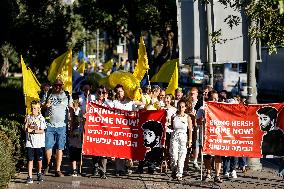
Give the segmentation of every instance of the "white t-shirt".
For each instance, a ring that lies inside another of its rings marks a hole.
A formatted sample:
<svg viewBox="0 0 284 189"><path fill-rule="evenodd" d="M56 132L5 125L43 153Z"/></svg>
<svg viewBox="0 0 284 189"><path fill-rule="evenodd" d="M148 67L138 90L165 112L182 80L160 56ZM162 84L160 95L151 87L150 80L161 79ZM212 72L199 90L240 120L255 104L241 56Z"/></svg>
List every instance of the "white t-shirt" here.
<svg viewBox="0 0 284 189"><path fill-rule="evenodd" d="M124 110L133 111L137 110L136 106L133 101L132 101L128 99L123 100L125 101L121 101L115 100L113 102L113 107L119 109Z"/></svg>
<svg viewBox="0 0 284 189"><path fill-rule="evenodd" d="M176 115L173 119L173 127L174 133L186 133L188 128L188 115L186 114L183 116L178 116Z"/></svg>
<svg viewBox="0 0 284 189"><path fill-rule="evenodd" d="M87 99L84 94L81 94L79 97L79 101L81 105L81 109L83 114L87 113L86 112L86 107ZM90 94L88 97L88 102L95 102L96 98L95 95Z"/></svg>
<svg viewBox="0 0 284 189"><path fill-rule="evenodd" d="M64 91L62 91L58 94L51 93L48 97L45 97L44 102L48 101L52 104L51 105L47 110L45 114L46 120L48 117L49 126L58 128L59 127L64 127L68 123L68 119L67 108L72 105L72 99L70 95L69 94L69 99L68 101L68 97Z"/></svg>
<svg viewBox="0 0 284 189"><path fill-rule="evenodd" d="M168 128L168 126L172 125L171 124L171 120L173 115L176 114L177 108L176 108L172 106L173 107L168 108L167 111L166 124L167 128L166 126L166 132L172 132L173 130Z"/></svg>
<svg viewBox="0 0 284 189"><path fill-rule="evenodd" d="M45 133L39 134L26 133L26 147L35 148L40 148L45 147ZM36 128L41 129L43 130L46 129L46 123L44 117L41 115L36 116L28 115L26 118L26 120L28 124L28 126L31 125L34 127L38 127Z"/></svg>

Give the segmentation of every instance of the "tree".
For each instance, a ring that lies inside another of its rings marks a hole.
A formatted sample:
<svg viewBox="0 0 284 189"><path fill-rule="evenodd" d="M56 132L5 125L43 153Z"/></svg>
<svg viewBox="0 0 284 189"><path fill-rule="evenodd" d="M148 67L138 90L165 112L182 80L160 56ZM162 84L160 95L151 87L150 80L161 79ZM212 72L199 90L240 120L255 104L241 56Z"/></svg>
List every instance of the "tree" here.
<svg viewBox="0 0 284 189"><path fill-rule="evenodd" d="M166 39L166 27L170 25L175 33L177 35L176 18L176 7L175 0L115 0L117 1L109 0L99 0L95 1L89 0L79 0L78 6L76 9L76 13L82 15L85 27L89 30L94 31L99 28L105 31L111 39L108 43L108 47L112 48L118 43L118 39L122 36L127 36L130 43L134 39L134 46L136 49L132 51L137 52L137 46L139 38L144 30L152 34ZM135 55L137 59L137 55Z"/></svg>
<svg viewBox="0 0 284 189"><path fill-rule="evenodd" d="M245 1L241 0L220 0L218 1L226 6L229 6L236 9L243 8L244 11L249 20L259 23L249 28L249 34L251 38L257 41L261 40L262 45L269 47L270 53L275 52L278 45L284 46L284 40L283 36L284 26L284 14L281 14L282 6L279 6L282 4L282 0L271 0L261 1L249 0ZM238 25L240 22L240 18L236 16L230 15L224 20L233 28L234 25ZM207 3L209 0L202 0L202 1ZM220 36L220 32L216 32ZM216 39L216 35L212 37Z"/></svg>
<svg viewBox="0 0 284 189"><path fill-rule="evenodd" d="M0 73L0 79L2 80L8 77L8 73L10 65L10 61L14 63L16 63L18 60L18 56L15 50L12 46L12 45L7 42L6 42L1 46L0 51L0 53L3 60L3 62Z"/></svg>
<svg viewBox="0 0 284 189"><path fill-rule="evenodd" d="M1 9L3 4L9 2L10 8L11 9L5 10L5 5L3 11L8 14L4 18L7 24L12 20L11 24L6 26L8 27L7 32L9 35L0 36L1 41L7 41L14 46L17 52L23 55L24 59L31 65L29 65L38 75L45 79L45 75L48 68L53 59L61 54L70 48L79 49L83 46L83 39L85 36L84 28L81 20L81 16L73 13L73 8L72 6L61 3L61 1L47 0L38 1L34 0L29 0L27 1L1 1Z"/></svg>

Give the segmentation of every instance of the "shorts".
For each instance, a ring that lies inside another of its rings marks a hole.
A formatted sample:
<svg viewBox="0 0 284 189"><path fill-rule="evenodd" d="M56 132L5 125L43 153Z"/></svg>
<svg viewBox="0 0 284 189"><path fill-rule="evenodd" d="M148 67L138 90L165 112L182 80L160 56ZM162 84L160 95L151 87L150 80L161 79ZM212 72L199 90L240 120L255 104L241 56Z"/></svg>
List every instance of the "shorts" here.
<svg viewBox="0 0 284 189"><path fill-rule="evenodd" d="M47 150L52 149L55 145L55 149L64 150L66 142L66 127L57 127L59 128L54 127L50 127L48 123L47 124L47 128L45 134L45 149Z"/></svg>
<svg viewBox="0 0 284 189"><path fill-rule="evenodd" d="M77 148L70 146L69 151L70 161L79 161L77 162L81 161L81 158L82 148Z"/></svg>
<svg viewBox="0 0 284 189"><path fill-rule="evenodd" d="M37 161L41 161L43 158L43 148L36 148L26 147L27 151L27 157L28 161L33 161L36 156L36 158Z"/></svg>

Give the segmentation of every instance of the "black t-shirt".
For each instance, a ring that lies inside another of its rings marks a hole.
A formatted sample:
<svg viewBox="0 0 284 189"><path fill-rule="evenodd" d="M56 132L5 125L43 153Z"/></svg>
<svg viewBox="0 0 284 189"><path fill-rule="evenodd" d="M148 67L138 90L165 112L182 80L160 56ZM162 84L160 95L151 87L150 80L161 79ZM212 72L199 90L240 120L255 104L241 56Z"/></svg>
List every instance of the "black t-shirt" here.
<svg viewBox="0 0 284 189"><path fill-rule="evenodd" d="M262 147L262 155L269 155L280 156L284 156L284 134L282 130L278 129L277 130L273 130L269 131L263 136Z"/></svg>

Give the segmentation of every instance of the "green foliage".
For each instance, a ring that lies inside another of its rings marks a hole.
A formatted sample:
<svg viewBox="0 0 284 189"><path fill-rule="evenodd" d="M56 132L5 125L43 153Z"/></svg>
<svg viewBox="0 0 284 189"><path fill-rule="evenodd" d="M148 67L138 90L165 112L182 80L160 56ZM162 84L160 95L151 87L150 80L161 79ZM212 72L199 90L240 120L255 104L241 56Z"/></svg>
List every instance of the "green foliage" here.
<svg viewBox="0 0 284 189"><path fill-rule="evenodd" d="M277 46L280 45L284 46L284 40L283 36L284 30L284 14L281 14L281 10L284 8L280 5L284 2L281 0L265 0L267 1L259 0L251 0L247 1L239 0L220 0L218 1L227 7L231 7L236 9L243 8L248 18L252 21L256 21L257 25L249 28L249 33L251 37L255 40L261 39L262 45L267 45L269 48L269 52L271 53L275 51ZM235 16L229 15L225 22L227 22L230 27L240 24L239 23L241 19ZM208 0L200 0L207 3L210 1Z"/></svg>
<svg viewBox="0 0 284 189"><path fill-rule="evenodd" d="M15 174L16 170L15 167L15 163L12 155L13 151L13 147L12 142L8 137L3 131L0 131L0 188L5 188L7 185L11 177Z"/></svg>
<svg viewBox="0 0 284 189"><path fill-rule="evenodd" d="M83 18L84 22L86 28L92 31L98 28L104 29L110 35L116 40L122 35L123 35L128 31L132 31L136 35L140 36L142 31L147 31L151 29L152 33L159 34L162 36L165 34L165 28L169 25L175 28L176 26L176 4L175 0L115 0L117 1L109 0L99 0L95 1L89 0L79 0L78 6L76 8L76 13L81 14Z"/></svg>
<svg viewBox="0 0 284 189"><path fill-rule="evenodd" d="M38 77L40 80L45 78L50 64L57 57L66 51L67 49L80 46L82 47L82 41L84 37L84 29L82 25L80 16L74 14L71 6L63 4L61 1L47 0L43 0L41 1L17 1L17 6L20 11L16 18L14 26L11 32L13 37L10 38L11 43L15 45L17 50L23 57L28 65Z"/></svg>
<svg viewBox="0 0 284 189"><path fill-rule="evenodd" d="M14 89L21 91L23 90L22 82L22 78L8 77L5 81L0 83L0 89L4 90L11 89L16 90Z"/></svg>
<svg viewBox="0 0 284 189"><path fill-rule="evenodd" d="M270 53L276 51L276 45L280 45L284 46L284 40L283 36L284 30L284 14L280 14L278 4L278 2L273 0L269 0L265 1L258 1L258 3L253 2L249 4L246 8L246 13L251 19L256 21L260 21L260 25L249 29L250 34L253 38L257 39L261 39L263 43L267 45L269 48Z"/></svg>
<svg viewBox="0 0 284 189"><path fill-rule="evenodd" d="M16 171L16 169L20 169L24 164L25 160L25 135L23 123L23 116L14 114L15 115L10 115L5 118L0 116L0 188L5 188L9 181L11 177L13 177Z"/></svg>
<svg viewBox="0 0 284 189"><path fill-rule="evenodd" d="M15 163L17 169L21 168L24 164L25 158L24 160L25 154L25 138L24 125L22 121L21 123L14 120L13 121L13 117L10 117L10 119L0 117L0 130L8 136L9 140L11 140L12 144L12 154L13 160Z"/></svg>

